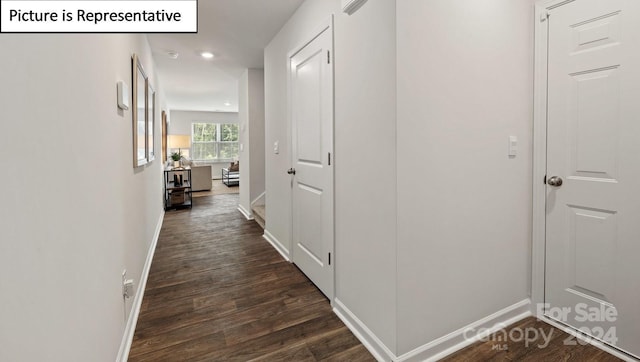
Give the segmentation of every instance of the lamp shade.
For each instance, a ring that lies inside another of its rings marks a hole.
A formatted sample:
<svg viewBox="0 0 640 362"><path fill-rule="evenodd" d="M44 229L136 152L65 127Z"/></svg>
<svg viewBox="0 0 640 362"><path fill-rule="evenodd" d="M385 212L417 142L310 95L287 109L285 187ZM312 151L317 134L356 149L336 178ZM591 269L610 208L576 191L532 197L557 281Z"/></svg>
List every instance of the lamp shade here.
<svg viewBox="0 0 640 362"><path fill-rule="evenodd" d="M190 148L190 136L188 135L168 135L168 148L172 149L176 149L176 148L180 149L185 148Z"/></svg>

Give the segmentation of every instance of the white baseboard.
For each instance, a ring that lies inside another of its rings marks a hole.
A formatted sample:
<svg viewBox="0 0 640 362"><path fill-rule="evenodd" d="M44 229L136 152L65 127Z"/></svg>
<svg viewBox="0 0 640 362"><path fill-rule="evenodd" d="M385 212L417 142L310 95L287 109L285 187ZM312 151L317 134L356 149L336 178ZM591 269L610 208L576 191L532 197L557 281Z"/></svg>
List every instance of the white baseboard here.
<svg viewBox="0 0 640 362"><path fill-rule="evenodd" d="M531 316L531 300L527 298L468 325L413 350L398 357L397 361L437 361L476 342L485 337L494 333L507 326L515 323L527 317ZM468 330L477 331L481 331L481 333L474 333L472 337L468 338Z"/></svg>
<svg viewBox="0 0 640 362"><path fill-rule="evenodd" d="M396 360L396 357L392 351L388 349L384 343L361 321L337 298L335 298L333 311L361 342L374 357L379 361L392 361Z"/></svg>
<svg viewBox="0 0 640 362"><path fill-rule="evenodd" d="M531 315L530 300L526 299L503 309L495 313L428 343L398 357L360 320L337 298L334 301L334 312L345 324L372 354L379 361L396 361L400 362L427 361L437 361L461 349L478 341L482 338L495 332L506 326L517 322ZM482 331L482 333L474 333L472 337L464 338L467 330Z"/></svg>
<svg viewBox="0 0 640 362"><path fill-rule="evenodd" d="M291 260L289 254L289 250L284 247L281 242L278 241L269 231L265 229L264 231L263 238L269 242L282 256L283 258L289 262L291 262Z"/></svg>
<svg viewBox="0 0 640 362"><path fill-rule="evenodd" d="M152 242L149 248L147 256L140 279L129 316L124 332L116 362L126 362L129 354L140 310L151 265L156 248L164 218L164 212L163 210L158 221Z"/></svg>
<svg viewBox="0 0 640 362"><path fill-rule="evenodd" d="M247 210L241 205L239 204L237 209L240 211L247 220L254 220L254 218L252 212Z"/></svg>

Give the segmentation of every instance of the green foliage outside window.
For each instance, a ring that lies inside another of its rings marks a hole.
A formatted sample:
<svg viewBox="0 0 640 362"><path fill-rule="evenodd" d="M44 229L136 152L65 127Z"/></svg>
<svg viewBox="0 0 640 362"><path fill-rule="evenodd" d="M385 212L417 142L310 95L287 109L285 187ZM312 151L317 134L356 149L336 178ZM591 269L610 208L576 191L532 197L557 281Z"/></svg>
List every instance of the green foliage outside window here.
<svg viewBox="0 0 640 362"><path fill-rule="evenodd" d="M238 142L238 125L236 124L222 124L220 125L221 129L221 141L226 142Z"/></svg>
<svg viewBox="0 0 640 362"><path fill-rule="evenodd" d="M193 142L215 142L217 137L217 124L201 123L193 123Z"/></svg>

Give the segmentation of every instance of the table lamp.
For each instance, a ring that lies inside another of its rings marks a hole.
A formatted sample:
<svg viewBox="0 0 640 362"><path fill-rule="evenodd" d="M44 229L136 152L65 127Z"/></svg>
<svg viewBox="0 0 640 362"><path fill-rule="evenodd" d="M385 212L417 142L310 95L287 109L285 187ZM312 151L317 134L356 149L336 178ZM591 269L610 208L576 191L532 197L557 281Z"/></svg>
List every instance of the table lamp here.
<svg viewBox="0 0 640 362"><path fill-rule="evenodd" d="M182 152L181 149L183 148L187 149L190 148L190 135L168 135L167 144L168 142L168 148L171 149L179 149L178 153L182 156Z"/></svg>

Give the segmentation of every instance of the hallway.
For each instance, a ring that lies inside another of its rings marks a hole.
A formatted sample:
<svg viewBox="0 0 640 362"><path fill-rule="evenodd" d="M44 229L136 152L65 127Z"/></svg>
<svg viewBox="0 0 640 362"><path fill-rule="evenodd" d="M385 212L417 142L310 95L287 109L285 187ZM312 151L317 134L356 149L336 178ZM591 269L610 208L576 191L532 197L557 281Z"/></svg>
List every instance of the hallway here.
<svg viewBox="0 0 640 362"><path fill-rule="evenodd" d="M198 197L192 210L176 211L166 213L150 272L129 358L130 361L184 360L195 361L230 360L302 360L309 361L332 360L369 361L374 359L333 312L327 300L307 278L293 265L285 261L262 237L262 230L254 221L246 221L237 210L238 194Z"/></svg>

